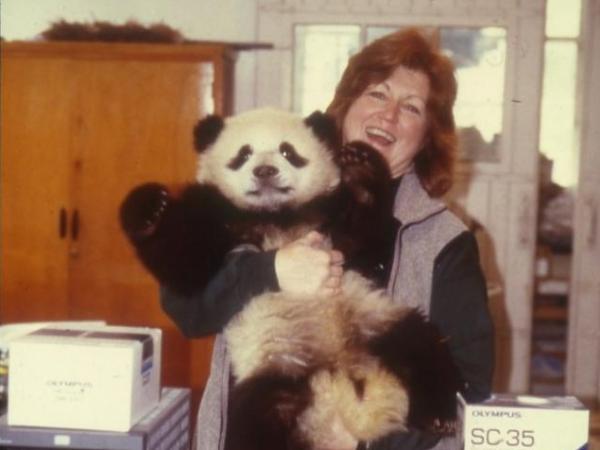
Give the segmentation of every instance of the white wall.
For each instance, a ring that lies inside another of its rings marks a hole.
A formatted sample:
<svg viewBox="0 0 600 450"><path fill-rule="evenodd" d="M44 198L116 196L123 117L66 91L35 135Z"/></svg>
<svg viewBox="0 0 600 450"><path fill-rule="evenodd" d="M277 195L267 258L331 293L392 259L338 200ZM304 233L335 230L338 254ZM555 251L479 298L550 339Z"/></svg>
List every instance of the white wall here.
<svg viewBox="0 0 600 450"><path fill-rule="evenodd" d="M53 22L62 19L75 22L110 21L118 24L131 19L145 25L162 22L178 30L188 38L203 40L241 41L247 42L255 39L256 0L76 0L1 0L0 5L0 33L6 40L24 40L33 39Z"/></svg>
<svg viewBox="0 0 600 450"><path fill-rule="evenodd" d="M163 23L179 31L186 39L233 42L256 42L256 0L0 0L0 35L7 40L33 40L54 22L63 19L70 22L108 21L117 24L132 20L146 26L156 23ZM255 107L255 72L256 58L253 51L239 53L236 64L234 103L234 113Z"/></svg>

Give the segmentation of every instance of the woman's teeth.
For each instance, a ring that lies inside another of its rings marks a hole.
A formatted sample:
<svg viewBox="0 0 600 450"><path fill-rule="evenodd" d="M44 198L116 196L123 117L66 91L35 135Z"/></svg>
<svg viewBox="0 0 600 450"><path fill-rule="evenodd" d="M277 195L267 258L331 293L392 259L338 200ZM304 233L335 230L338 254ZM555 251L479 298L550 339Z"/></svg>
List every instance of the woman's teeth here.
<svg viewBox="0 0 600 450"><path fill-rule="evenodd" d="M378 142L389 145L395 143L396 139L393 135L379 128L373 127L366 127L366 133L369 138L374 139Z"/></svg>

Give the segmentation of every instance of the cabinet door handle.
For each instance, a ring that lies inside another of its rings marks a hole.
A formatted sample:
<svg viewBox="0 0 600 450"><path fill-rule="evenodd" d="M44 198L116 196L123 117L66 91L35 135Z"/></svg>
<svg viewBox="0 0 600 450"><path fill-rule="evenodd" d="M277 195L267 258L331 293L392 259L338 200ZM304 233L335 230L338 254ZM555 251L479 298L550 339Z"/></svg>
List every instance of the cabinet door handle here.
<svg viewBox="0 0 600 450"><path fill-rule="evenodd" d="M66 210L63 206L60 210L59 215L59 238L63 240L66 236L67 232L67 214Z"/></svg>
<svg viewBox="0 0 600 450"><path fill-rule="evenodd" d="M78 239L79 231L79 214L77 209L75 209L72 214L71 221L71 237L74 242Z"/></svg>

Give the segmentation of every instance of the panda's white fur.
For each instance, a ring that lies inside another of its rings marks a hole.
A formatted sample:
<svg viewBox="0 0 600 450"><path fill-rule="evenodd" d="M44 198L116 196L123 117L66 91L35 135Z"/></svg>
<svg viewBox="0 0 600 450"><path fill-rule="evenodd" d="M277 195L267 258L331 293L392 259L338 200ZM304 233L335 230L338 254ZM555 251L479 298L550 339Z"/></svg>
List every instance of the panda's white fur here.
<svg viewBox="0 0 600 450"><path fill-rule="evenodd" d="M391 432L405 430L405 420L408 413L409 402L406 389L392 374L373 360L367 360L353 366L336 371L322 370L314 374L311 379L311 388L314 394L314 404L299 417L298 425L303 435L308 438L313 448L327 448L332 438L332 430L335 430L335 421L338 420L344 431L357 440L371 442ZM364 391L360 397L357 393L353 378L360 378L364 383Z"/></svg>
<svg viewBox="0 0 600 450"><path fill-rule="evenodd" d="M339 183L339 169L333 160L333 156L309 129L301 118L291 113L270 108L249 111L226 119L225 124L216 142L199 156L197 178L198 183L214 184L237 206L243 209L262 209L273 210L283 205L294 206L308 202L317 196L334 189ZM308 161L307 166L298 168L293 166L282 153L280 146L284 142L292 143L296 151ZM262 184L252 172L254 168L265 165L275 167L279 170L277 177L269 181L269 185ZM236 171L227 166L238 154L244 146L248 146L250 150L244 163Z"/></svg>
<svg viewBox="0 0 600 450"><path fill-rule="evenodd" d="M363 346L368 339L383 332L401 319L408 310L393 304L382 290L374 289L370 282L356 272L349 271L344 275L341 294L328 298L291 295L285 292L265 293L253 299L227 327L225 333L229 348L235 380L242 381L272 368L292 376L297 376L314 367L322 367L310 379L315 402L298 419L298 428L311 442L314 448L324 447L331 435L333 419L339 418L345 429L358 440L370 441L383 436L392 431L404 430L409 404L405 386L373 357L368 354ZM363 385L363 393L357 393L354 380L360 380Z"/></svg>

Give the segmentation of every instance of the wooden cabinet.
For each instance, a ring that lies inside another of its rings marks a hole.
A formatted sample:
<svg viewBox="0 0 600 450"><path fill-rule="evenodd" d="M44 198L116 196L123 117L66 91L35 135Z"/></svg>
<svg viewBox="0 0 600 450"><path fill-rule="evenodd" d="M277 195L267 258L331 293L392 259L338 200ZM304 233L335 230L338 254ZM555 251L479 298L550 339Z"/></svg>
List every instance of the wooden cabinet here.
<svg viewBox="0 0 600 450"><path fill-rule="evenodd" d="M164 329L163 384L192 386L197 398L208 374L211 340L186 340L160 309L157 285L139 263L119 227L118 210L120 202L133 186L144 181L159 180L171 184L193 180L196 163L192 137L193 124L208 112L228 113L230 103L232 59L231 49L225 45L102 44L94 43L2 43L1 150L1 222L0 323L76 319L101 319L113 324L155 326Z"/></svg>

